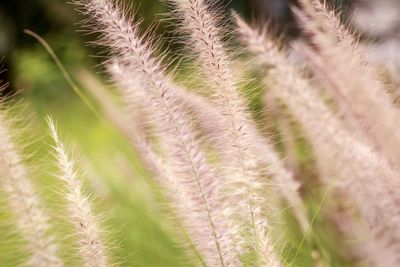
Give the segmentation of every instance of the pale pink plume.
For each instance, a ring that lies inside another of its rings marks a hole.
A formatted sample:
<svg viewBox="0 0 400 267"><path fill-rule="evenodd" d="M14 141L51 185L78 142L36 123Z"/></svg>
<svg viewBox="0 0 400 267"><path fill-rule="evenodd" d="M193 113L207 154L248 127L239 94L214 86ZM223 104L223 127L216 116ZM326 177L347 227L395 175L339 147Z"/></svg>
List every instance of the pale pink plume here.
<svg viewBox="0 0 400 267"><path fill-rule="evenodd" d="M164 68L155 55L148 42L141 37L136 24L128 20L125 16L111 1L103 0L97 1L93 0L82 3L84 9L97 23L103 34L102 43L109 46L120 62L129 66L129 70L136 74L138 69L141 75L137 78L141 81L143 91L138 93L144 96L143 102L152 118L156 123L156 132L161 141L162 149L168 156L167 161L171 166L169 171L176 180L170 182L167 186L171 195L175 195L179 201L175 202L178 212L198 249L202 254L206 262L211 266L237 266L237 260L228 235L229 230L225 226L224 213L220 209L217 179L212 168L208 163L184 106L179 103L179 99L172 88L173 84L170 78L164 74ZM138 92L126 91L127 100L131 99L131 95L137 97ZM167 172L166 176L171 177Z"/></svg>
<svg viewBox="0 0 400 267"><path fill-rule="evenodd" d="M289 62L284 53L263 35L252 29L241 20L239 25L244 41L255 55L271 60L270 78L273 77L277 85L271 89L286 104L293 115L301 123L315 150L317 160L325 181L328 186L334 185L339 191L343 192L349 200L354 201L377 242L386 243L386 254L392 257L388 262L396 262L399 236L396 228L400 227L400 209L397 204L400 198L394 193L400 186L399 176L393 171L387 161L378 154L370 147L358 141L345 127L338 119L336 115L327 107L309 81ZM382 251L378 250L373 258L377 258Z"/></svg>
<svg viewBox="0 0 400 267"><path fill-rule="evenodd" d="M5 114L4 110L0 110L0 184L9 202L10 207L16 216L16 227L23 238L27 241L26 248L30 254L26 264L30 266L41 266L46 267L63 266L61 259L57 256L58 246L54 240L54 237L49 234L50 227L49 223L50 219L47 214L39 197L36 192L29 173L25 165L18 149L13 140L13 130L11 130L10 123Z"/></svg>
<svg viewBox="0 0 400 267"><path fill-rule="evenodd" d="M77 243L85 267L102 267L111 266L107 254L107 248L102 239L103 237L103 233L100 226L98 216L94 214L90 200L83 192L83 185L76 170L75 164L70 158L64 145L60 139L53 121L49 117L48 122L51 135L55 144L54 148L56 155L57 165L60 169L61 173L57 176L65 183L65 198L67 202L68 216L70 221L76 229L77 239Z"/></svg>
<svg viewBox="0 0 400 267"><path fill-rule="evenodd" d="M300 202L300 198L296 198L297 184L289 173L283 167L272 146L266 144L260 136L248 111L246 102L240 92L238 81L234 73L231 59L223 42L222 30L219 28L217 16L211 10L211 6L214 2L198 0L187 0L185 1L170 1L176 9L175 14L182 17L182 29L190 36L189 45L196 54L207 80L206 86L210 86L215 94L214 99L218 106L220 114L225 117L225 131L222 138L226 140L225 148L230 157L229 163L226 167L227 172L231 177L231 183L236 185L230 194L237 194L232 199L235 203L238 199L243 205L231 205L239 207L232 210L241 216L247 214L249 233L245 235L251 237L250 242L255 250L259 261L269 265L279 264L276 258L268 256L274 254L270 251L262 251L262 249L272 248L272 245L264 245L268 240L268 224L262 212L262 206L266 204L263 195L259 194L261 188L266 188L267 181L261 175L267 173L283 192L284 196L295 196L288 201L295 207L300 207L299 203L294 203L290 200L295 199ZM300 212L304 217L304 210ZM266 228L257 227L261 225Z"/></svg>
<svg viewBox="0 0 400 267"><path fill-rule="evenodd" d="M334 97L336 103L344 117L348 128L362 139L374 147L376 151L389 160L393 168L399 171L400 161L398 156L400 152L400 137L392 134L399 130L400 113L398 109L394 104L394 100L392 96L388 94L387 90L366 58L365 54L352 38L350 34L346 34L341 40L339 44L328 34L319 30L315 22L309 19L307 15L297 10L296 12L298 19L305 30L311 34L311 39L318 49L318 53L304 46L298 48L297 51L303 54L309 62L311 67L316 75L321 78L320 80L330 88Z"/></svg>

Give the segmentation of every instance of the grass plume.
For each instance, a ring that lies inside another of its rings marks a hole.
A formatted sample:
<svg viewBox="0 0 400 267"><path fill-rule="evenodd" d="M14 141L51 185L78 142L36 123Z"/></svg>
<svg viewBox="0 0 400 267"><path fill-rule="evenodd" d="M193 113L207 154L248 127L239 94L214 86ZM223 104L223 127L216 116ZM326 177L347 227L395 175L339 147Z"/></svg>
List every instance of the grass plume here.
<svg viewBox="0 0 400 267"><path fill-rule="evenodd" d="M31 176L23 161L21 153L15 144L13 138L16 130L11 129L11 123L6 114L5 107L1 103L0 118L0 165L2 166L0 172L1 183L1 188L6 195L10 206L13 212L16 216L16 227L18 231L23 237L27 241L26 248L29 253L29 258L26 262L27 265L38 266L63 266L62 262L57 254L58 246L53 236L49 234L50 226L50 219L44 207L40 198L35 190Z"/></svg>
<svg viewBox="0 0 400 267"><path fill-rule="evenodd" d="M300 71L291 65L284 53L267 38L265 33L261 35L238 18L238 25L244 42L255 55L264 59L269 59L269 65L273 67L269 72L275 79L277 84L274 92L288 107L291 112L300 122L314 147L318 162L327 185L333 185L340 191L344 192L348 199L357 203L360 212L373 233L380 232L374 236L376 243L382 242L387 244L386 249L391 250L388 262L395 262L398 241L392 242L392 238L396 239L397 219L400 213L396 203L398 201L392 189L398 187L398 175L391 169L390 164L370 147L358 141L346 128L336 115L326 105L310 83ZM376 258L383 252L375 251ZM381 213L382 209L386 210L386 216Z"/></svg>
<svg viewBox="0 0 400 267"><path fill-rule="evenodd" d="M103 267L110 266L106 247L102 239L102 233L98 219L98 217L93 212L89 198L84 195L82 182L79 178L75 168L75 164L70 158L64 145L60 139L57 132L56 127L52 120L49 117L48 122L50 133L55 144L54 148L56 155L57 165L62 170L58 177L65 182L66 187L65 198L67 201L69 216L71 222L77 230L78 242L79 250L83 259L84 266L89 267Z"/></svg>
<svg viewBox="0 0 400 267"><path fill-rule="evenodd" d="M212 169L208 164L184 107L179 103L179 99L174 93L173 84L169 77L164 74L164 69L152 50L139 33L136 25L125 18L124 14L109 1L90 1L84 6L89 13L104 29L103 41L110 46L122 62L129 62L130 70L139 69L141 74L140 80L143 84L145 99L148 103L149 110L157 124L158 133L162 139L164 147L167 152L172 165L172 172L179 180L172 183L172 192L176 192L182 200L176 205L184 205L184 209L177 207L191 233L195 243L207 261L212 265L228 266L236 260L231 256L233 250L229 248L229 243L222 218L216 214L218 207L218 190L216 186L217 180ZM137 92L125 92L128 96ZM195 221L197 226L192 228Z"/></svg>

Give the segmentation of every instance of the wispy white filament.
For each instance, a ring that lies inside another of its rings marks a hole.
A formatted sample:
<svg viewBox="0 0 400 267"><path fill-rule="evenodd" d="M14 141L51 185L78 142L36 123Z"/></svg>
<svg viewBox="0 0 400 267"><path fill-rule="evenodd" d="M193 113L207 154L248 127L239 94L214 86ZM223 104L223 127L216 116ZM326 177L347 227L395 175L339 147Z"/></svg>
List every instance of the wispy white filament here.
<svg viewBox="0 0 400 267"><path fill-rule="evenodd" d="M50 118L48 121L51 135L55 143L54 149L55 149L58 166L62 172L58 177L65 183L66 187L65 198L67 202L70 222L76 227L79 248L85 267L103 267L110 266L108 261L106 248L101 238L101 231L97 216L93 213L90 201L88 197L84 195L82 182L80 180L75 169L74 162L70 159L66 150L58 135L57 131L54 124Z"/></svg>

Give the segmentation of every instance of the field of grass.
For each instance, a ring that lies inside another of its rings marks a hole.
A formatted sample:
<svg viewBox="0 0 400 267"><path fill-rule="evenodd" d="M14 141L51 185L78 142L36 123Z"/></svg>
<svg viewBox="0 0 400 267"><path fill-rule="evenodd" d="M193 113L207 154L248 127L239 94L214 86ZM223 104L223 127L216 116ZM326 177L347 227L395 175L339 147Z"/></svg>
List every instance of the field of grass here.
<svg viewBox="0 0 400 267"><path fill-rule="evenodd" d="M58 255L67 266L150 266L295 267L395 267L397 262L399 214L397 190L399 186L398 159L395 155L400 151L400 138L387 138L396 134L399 111L390 87L395 85L389 76L381 76L381 70L370 61L352 33L341 27L340 19L319 2L302 0L302 10L293 9L296 18L305 30L304 38L284 44L272 34L248 25L239 15L231 13L233 32L226 35L238 38L229 43L220 26L218 18L204 1L173 1L175 10L185 23L161 34L169 41L154 44L142 35L140 26L128 22L110 2L93 0L83 6L100 33L100 47L86 48L77 33L36 36L34 32L24 31L32 44L14 49L11 55L14 94L6 99L0 107L0 174L4 191L0 191L0 267L49 264L52 250L43 233L53 236L59 246ZM49 217L49 226L40 224L36 193ZM163 7L146 2L145 28L152 13L165 11ZM97 64L110 57L101 54L101 45L108 46L112 60ZM93 264L104 255L110 259L108 264ZM187 36L183 44L172 37L180 34ZM167 47L166 56L161 57L158 51ZM38 233L25 233L26 229L37 229ZM24 178L32 182L34 188L24 183ZM63 155L63 141L68 151ZM22 157L23 166L18 159L18 152Z"/></svg>

